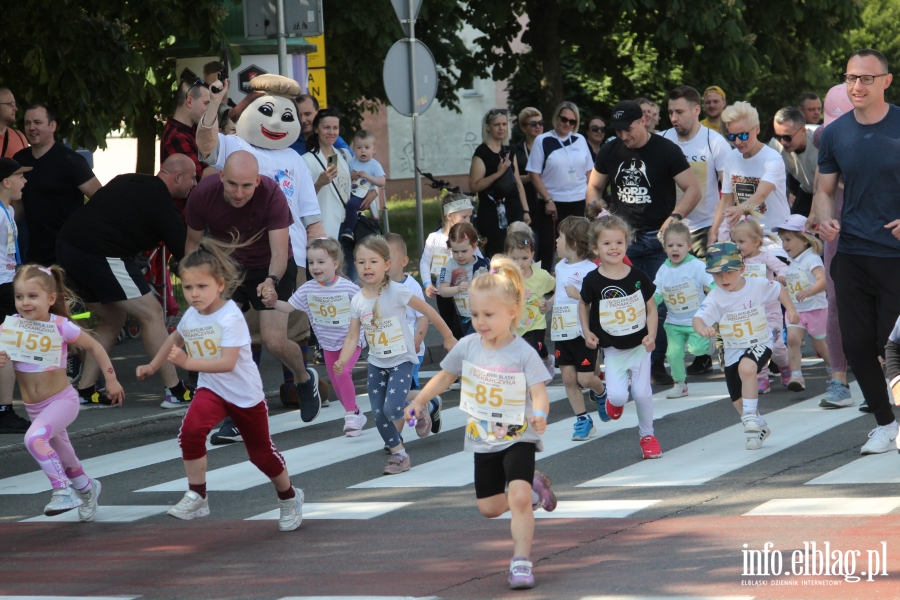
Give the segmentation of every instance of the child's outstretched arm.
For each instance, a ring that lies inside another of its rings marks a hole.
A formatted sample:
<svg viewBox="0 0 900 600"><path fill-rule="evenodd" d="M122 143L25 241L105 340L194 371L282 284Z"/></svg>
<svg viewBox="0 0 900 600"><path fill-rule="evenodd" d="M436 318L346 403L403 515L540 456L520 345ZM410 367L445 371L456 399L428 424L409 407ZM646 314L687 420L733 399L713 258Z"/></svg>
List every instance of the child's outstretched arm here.
<svg viewBox="0 0 900 600"><path fill-rule="evenodd" d="M70 344L88 351L96 361L102 372L106 383L107 396L113 401L112 405L121 405L124 398L124 392L122 387L118 381L110 359L104 348L88 333L82 332L76 340Z"/></svg>
<svg viewBox="0 0 900 600"><path fill-rule="evenodd" d="M404 417L407 422L412 418L411 411L413 411L417 418L422 415L428 402L437 395L447 390L459 376L442 369L436 376L431 379L404 410Z"/></svg>
<svg viewBox="0 0 900 600"><path fill-rule="evenodd" d="M800 320L799 315L795 307L788 291L784 286L782 286L778 299L785 309L785 317L788 323L793 324L798 324Z"/></svg>
<svg viewBox="0 0 900 600"><path fill-rule="evenodd" d="M277 311L281 313L289 314L293 312L297 309L288 302L279 300L275 304L273 308Z"/></svg>
<svg viewBox="0 0 900 600"><path fill-rule="evenodd" d="M410 298L408 305L412 308L426 317L437 329L441 335L444 341L444 346L447 351L451 350L457 341L453 336L452 332L445 322L440 316L438 312L434 309L422 299L414 296Z"/></svg>
<svg viewBox="0 0 900 600"><path fill-rule="evenodd" d="M651 297L651 299L646 302L646 315L648 335L641 341L647 352L652 352L655 348L655 340L658 327L658 323L657 308L655 299Z"/></svg>
<svg viewBox="0 0 900 600"><path fill-rule="evenodd" d="M816 279L816 283L809 287L797 293L796 296L798 301L802 301L814 295L825 291L827 285L824 268L822 267L817 267L812 271Z"/></svg>
<svg viewBox="0 0 900 600"><path fill-rule="evenodd" d="M416 319L416 331L414 335L414 344L416 353L418 353L426 335L429 323L428 318L423 316Z"/></svg>
<svg viewBox="0 0 900 600"><path fill-rule="evenodd" d="M142 380L147 377L153 375L164 363L173 347L183 345L184 341L180 333L176 330L171 333L162 345L156 356L152 360L149 364L137 366L136 375L138 380Z"/></svg>

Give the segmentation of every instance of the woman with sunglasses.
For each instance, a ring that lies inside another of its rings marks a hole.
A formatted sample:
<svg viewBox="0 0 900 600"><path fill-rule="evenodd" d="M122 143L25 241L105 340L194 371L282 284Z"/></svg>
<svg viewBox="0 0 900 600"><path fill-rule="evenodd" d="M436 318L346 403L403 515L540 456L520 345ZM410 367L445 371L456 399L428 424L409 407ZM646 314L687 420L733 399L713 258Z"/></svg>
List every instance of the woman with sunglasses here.
<svg viewBox="0 0 900 600"><path fill-rule="evenodd" d="M477 226L479 233L488 239L482 250L486 257L503 252L508 224L521 220L530 225L531 221L526 194L519 175L517 160L509 145L509 112L505 109L492 109L486 113L482 121L482 143L476 148L471 164L468 184L470 191L478 193Z"/></svg>
<svg viewBox="0 0 900 600"><path fill-rule="evenodd" d="M513 146L520 177L526 195L529 213L537 216L532 221L531 226L535 241L534 260L540 262L544 266L551 265L555 246L555 233L552 219L542 219L543 211L543 204L538 197L537 191L531 181L531 173L527 171L527 165L534 142L538 136L544 132L544 123L541 112L537 108L527 107L519 113L517 122L525 138Z"/></svg>
<svg viewBox="0 0 900 600"><path fill-rule="evenodd" d="M737 102L725 109L722 114L722 120L727 130L726 139L736 147L726 157L723 170L722 194L708 238L708 246L719 240L720 226L726 223L730 228L744 214L738 204L756 207L763 217L762 225L766 234L770 234L791 215L786 195L786 175L784 162L778 152L758 140L760 129L758 111L747 102ZM779 243L773 243L766 248L772 253L787 258Z"/></svg>
<svg viewBox="0 0 900 600"><path fill-rule="evenodd" d="M606 138L606 123L603 118L599 116L595 116L589 121L586 132L586 136L592 161L594 162L598 153Z"/></svg>

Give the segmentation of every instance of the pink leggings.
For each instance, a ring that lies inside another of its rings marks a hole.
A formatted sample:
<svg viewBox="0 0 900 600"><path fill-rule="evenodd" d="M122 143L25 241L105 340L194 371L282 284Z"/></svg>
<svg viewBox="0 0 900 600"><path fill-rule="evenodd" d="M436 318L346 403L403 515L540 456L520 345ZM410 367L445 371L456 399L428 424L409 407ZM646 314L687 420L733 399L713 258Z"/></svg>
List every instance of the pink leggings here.
<svg viewBox="0 0 900 600"><path fill-rule="evenodd" d="M352 372L361 352L362 347L358 347L339 377L334 374L334 363L340 358L340 351L336 351L324 350L324 354L327 372L330 378L331 383L339 400L347 412L355 412L358 410L355 387L352 380Z"/></svg>
<svg viewBox="0 0 900 600"><path fill-rule="evenodd" d="M61 392L39 403L24 405L32 423L25 435L24 440L27 448L49 479L53 489L70 487L70 479L76 480L76 487L82 488L84 484L84 473L67 434L66 427L74 421L79 412L79 395L73 387L69 386Z"/></svg>

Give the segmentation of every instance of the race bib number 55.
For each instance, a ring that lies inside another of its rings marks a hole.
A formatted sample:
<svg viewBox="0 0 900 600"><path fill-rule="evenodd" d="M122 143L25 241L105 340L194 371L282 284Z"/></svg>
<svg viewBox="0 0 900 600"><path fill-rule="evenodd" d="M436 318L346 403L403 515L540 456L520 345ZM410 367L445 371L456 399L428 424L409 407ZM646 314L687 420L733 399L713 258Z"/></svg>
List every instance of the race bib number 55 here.
<svg viewBox="0 0 900 600"><path fill-rule="evenodd" d="M662 293L667 309L675 314L692 312L698 309L700 305L699 295L696 284L693 280L688 280L669 286L663 286Z"/></svg>
<svg viewBox="0 0 900 600"><path fill-rule="evenodd" d="M45 366L61 366L61 360L62 338L54 322L42 321L31 321L23 318L8 316L3 323L0 338L0 346L10 357L14 361L23 362Z"/></svg>
<svg viewBox="0 0 900 600"><path fill-rule="evenodd" d="M480 368L463 360L460 402L460 409L477 419L508 425L520 425L524 424L527 387L524 373L501 373Z"/></svg>
<svg viewBox="0 0 900 600"><path fill-rule="evenodd" d="M218 323L212 323L212 324L189 328L185 328L182 335L185 342L185 350L189 357L194 358L207 360L221 357L222 329Z"/></svg>

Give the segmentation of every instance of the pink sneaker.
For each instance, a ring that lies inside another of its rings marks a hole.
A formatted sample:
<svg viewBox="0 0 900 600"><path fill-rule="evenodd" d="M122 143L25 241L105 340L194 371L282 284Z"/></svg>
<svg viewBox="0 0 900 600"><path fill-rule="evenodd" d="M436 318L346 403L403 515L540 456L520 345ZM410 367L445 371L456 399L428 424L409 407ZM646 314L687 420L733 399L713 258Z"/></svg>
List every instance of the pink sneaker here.
<svg viewBox="0 0 900 600"><path fill-rule="evenodd" d="M508 577L510 589L516 590L521 589L530 589L534 587L535 583L532 570L533 564L529 561L527 557L517 556L511 560L509 579Z"/></svg>
<svg viewBox="0 0 900 600"><path fill-rule="evenodd" d="M356 437L360 435L362 429L365 425L367 421L365 414L360 411L358 414L354 413L345 414L345 424L343 430L346 437Z"/></svg>
<svg viewBox="0 0 900 600"><path fill-rule="evenodd" d="M769 393L771 390L770 382L766 379L758 381L758 394L764 394Z"/></svg>
<svg viewBox="0 0 900 600"><path fill-rule="evenodd" d="M533 510L542 507L547 512L552 512L557 507L557 499L551 488L552 483L549 477L539 471L535 471L533 482L533 489L541 499L538 506L533 506Z"/></svg>
<svg viewBox="0 0 900 600"><path fill-rule="evenodd" d="M787 367L783 369L782 368L780 373L781 379L783 386L787 387L791 377L792 372L790 368L791 367Z"/></svg>

